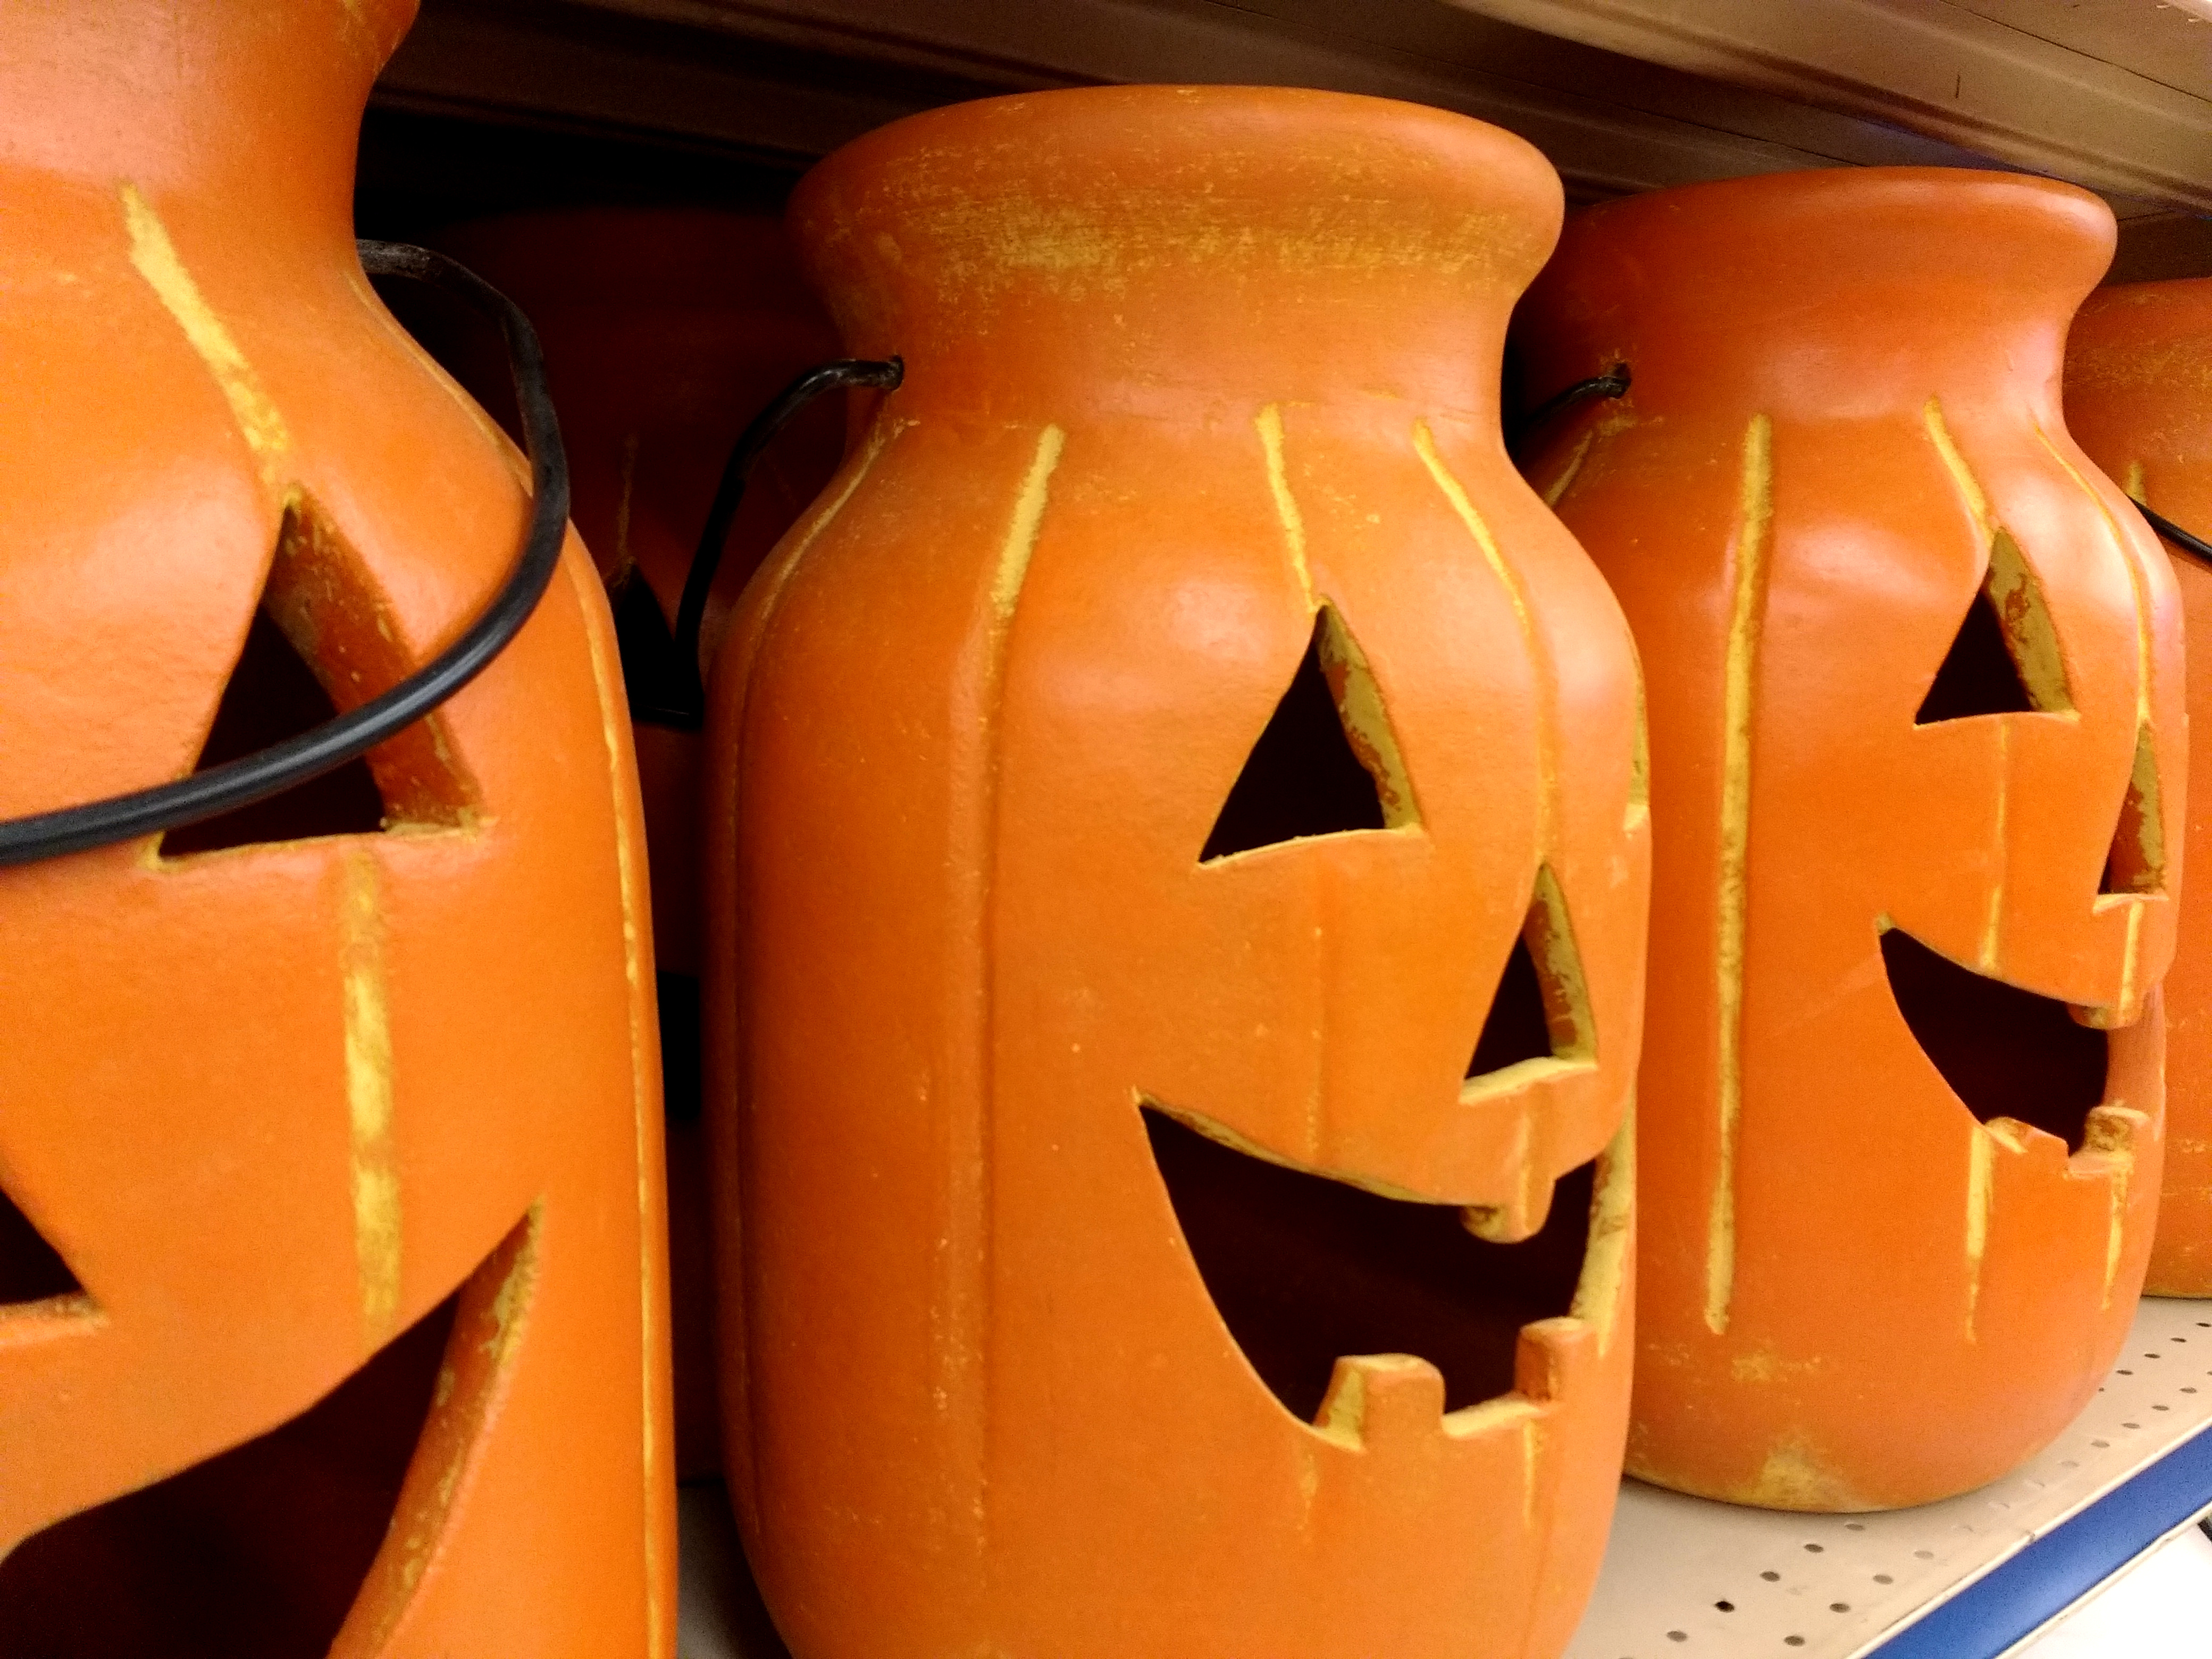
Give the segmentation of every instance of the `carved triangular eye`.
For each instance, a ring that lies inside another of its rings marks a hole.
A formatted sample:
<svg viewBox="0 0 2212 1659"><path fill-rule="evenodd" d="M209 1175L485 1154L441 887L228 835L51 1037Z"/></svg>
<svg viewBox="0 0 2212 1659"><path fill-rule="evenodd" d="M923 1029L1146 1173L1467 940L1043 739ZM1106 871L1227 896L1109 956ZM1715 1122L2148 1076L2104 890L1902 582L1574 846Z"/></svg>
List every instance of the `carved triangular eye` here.
<svg viewBox="0 0 2212 1659"><path fill-rule="evenodd" d="M1595 1054L1595 1030L1582 967L1560 888L1547 866L1539 870L1527 919L1510 952L1465 1076L1470 1085L1486 1082L1524 1062L1542 1060L1588 1060Z"/></svg>
<svg viewBox="0 0 2212 1659"><path fill-rule="evenodd" d="M56 1248L41 1234L4 1190L0 1188L0 1308L82 1294L82 1285Z"/></svg>
<svg viewBox="0 0 2212 1659"><path fill-rule="evenodd" d="M1978 587L1914 719L1918 726L1983 715L2063 710L2072 706L2055 630L2035 578L2010 536L2000 530L1994 534L1990 565L1984 584Z"/></svg>
<svg viewBox="0 0 2212 1659"><path fill-rule="evenodd" d="M396 684L410 669L368 571L308 498L288 508L266 585L194 769L198 771L247 756L309 730ZM473 808L475 787L453 758L451 746L432 728L434 714L374 751L275 796L167 833L160 845L163 857L174 858L249 845L377 832L395 823L453 824L466 821Z"/></svg>
<svg viewBox="0 0 2212 1659"><path fill-rule="evenodd" d="M1391 829L1419 821L1394 733L1369 665L1333 606L1318 611L1304 655L1225 800L1200 854L1201 863L1294 840L1355 831Z"/></svg>

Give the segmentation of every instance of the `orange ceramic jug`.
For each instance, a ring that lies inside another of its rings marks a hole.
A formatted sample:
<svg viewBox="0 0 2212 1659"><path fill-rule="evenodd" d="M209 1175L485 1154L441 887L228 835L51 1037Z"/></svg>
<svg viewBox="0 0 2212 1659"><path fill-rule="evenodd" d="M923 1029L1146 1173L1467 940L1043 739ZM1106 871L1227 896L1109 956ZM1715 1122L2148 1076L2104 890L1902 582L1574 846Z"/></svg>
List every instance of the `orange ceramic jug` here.
<svg viewBox="0 0 2212 1659"><path fill-rule="evenodd" d="M700 903L696 867L701 737L665 711L690 694L673 655L679 599L726 460L744 425L801 371L837 354L836 333L800 277L777 220L712 210L605 208L507 216L447 229L437 243L522 306L539 332L572 465L575 520L612 593L636 719L633 731L644 787L666 1101L678 1473L702 1476L720 1468L719 1421L713 1370L711 1252L698 1096ZM710 658L732 599L771 546L828 480L842 453L842 427L836 403L825 400L803 414L761 458L732 527L702 625L703 655ZM446 356L487 408L506 399L505 366L477 329Z"/></svg>
<svg viewBox="0 0 2212 1659"><path fill-rule="evenodd" d="M659 1105L640 814L608 614L587 557L573 540L549 592L504 656L429 720L313 786L210 823L0 872L0 1651L55 1659L172 1655L279 1659L426 1655L666 1656L673 1638ZM0 817L12 818L124 793L261 747L384 690L463 630L513 566L527 511L513 450L396 326L366 282L349 223L355 132L372 79L413 15L410 0L117 0L101 6L0 6L0 425L9 462L0 475Z"/></svg>
<svg viewBox="0 0 2212 1659"><path fill-rule="evenodd" d="M1647 1195L1632 1471L1680 1490L1783 1509L1856 1510L1920 1503L1985 1483L2043 1446L2089 1397L2122 1342L2140 1285L2157 1201L2163 1098L2158 983L2171 954L2184 772L2180 612L2166 565L2131 509L2067 436L2057 394L2066 324L2112 253L2112 216L2084 191L2037 179L1937 170L1836 169L1689 187L1606 204L1578 216L1523 307L1529 385L1540 392L1627 364L1632 389L1558 426L1530 475L1612 580L1635 630L1650 683L1655 876L1650 1031L1641 1086Z"/></svg>
<svg viewBox="0 0 2212 1659"><path fill-rule="evenodd" d="M2195 279L2100 289L2084 303L2069 338L2065 392L2067 422L2085 450L2131 495L2201 539L2212 536L2212 281ZM2157 1228L2145 1287L2153 1294L2212 1297L2212 894L2200 886L2181 893L2177 952L2163 988L2167 1015L2170 1131ZM2200 780L2212 775L2212 646L2199 644L2190 658L2191 763ZM2212 642L2212 569L2177 546L2171 565L2195 640ZM2184 844L2190 853L2212 858L2212 804L2200 805L2212 789L2201 782L2191 805Z"/></svg>
<svg viewBox="0 0 2212 1659"><path fill-rule="evenodd" d="M1433 108L1284 89L1113 88L991 100L915 116L849 145L801 183L790 222L854 355L906 360L838 477L758 574L725 641L709 708L708 1124L718 1196L726 1451L747 1547L777 1623L799 1659L990 1652L1179 1659L1556 1655L1599 1564L1625 1430L1632 1190L1625 1119L1638 1042L1646 861L1633 653L1614 602L1504 458L1494 392L1506 312L1557 234L1558 179L1521 140Z"/></svg>

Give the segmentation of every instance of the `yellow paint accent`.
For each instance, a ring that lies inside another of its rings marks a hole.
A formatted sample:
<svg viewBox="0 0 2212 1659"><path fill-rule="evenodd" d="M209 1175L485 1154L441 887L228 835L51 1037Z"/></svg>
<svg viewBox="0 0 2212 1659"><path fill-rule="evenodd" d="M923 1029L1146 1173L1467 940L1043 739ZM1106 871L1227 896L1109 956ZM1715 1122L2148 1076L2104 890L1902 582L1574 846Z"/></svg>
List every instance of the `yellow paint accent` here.
<svg viewBox="0 0 2212 1659"><path fill-rule="evenodd" d="M1636 1182L1636 1102L1632 1094L1620 1123L1599 1162L1583 1261L1569 1313L1594 1328L1601 1355L1608 1352L1624 1309L1629 1247L1634 1223Z"/></svg>
<svg viewBox="0 0 2212 1659"><path fill-rule="evenodd" d="M1593 430L1585 432L1575 444L1560 471L1551 483L1541 491L1542 498L1547 507L1556 507L1577 478L1593 447L1596 433Z"/></svg>
<svg viewBox="0 0 2212 1659"><path fill-rule="evenodd" d="M1978 544L1986 550L1992 537L1988 497L1963 458L1948 428L1938 398L1931 396L1923 407L1923 423L1936 450L1964 500L1975 526Z"/></svg>
<svg viewBox="0 0 2212 1659"><path fill-rule="evenodd" d="M1977 1340L1976 1323L1992 1195L1994 1144L1987 1129L1978 1121L1972 1127L1970 1139L1965 1243L1967 1279L1966 1332L1968 1341Z"/></svg>
<svg viewBox="0 0 2212 1659"><path fill-rule="evenodd" d="M2150 687L2152 659L2148 599L2143 574L2135 554L2135 547L2112 514L2103 496L2089 483L2038 423L2035 428L2039 441L2069 477L2096 508L2130 573L2132 595L2136 611L2137 682L2136 704L2136 723L2139 731L2151 726Z"/></svg>
<svg viewBox="0 0 2212 1659"><path fill-rule="evenodd" d="M1857 1512L1877 1507L1864 1501L1837 1474L1825 1467L1809 1447L1799 1441L1773 1447L1755 1479L1741 1491L1724 1494L1730 1501L1757 1507L1802 1511Z"/></svg>
<svg viewBox="0 0 2212 1659"><path fill-rule="evenodd" d="M1322 605L1316 654L1349 742L1359 761L1375 781L1386 828L1397 830L1419 823L1421 816L1412 782L1370 665L1333 605Z"/></svg>
<svg viewBox="0 0 2212 1659"><path fill-rule="evenodd" d="M1284 450L1284 432L1280 404L1269 404L1255 416L1255 425L1261 443L1271 495L1284 532L1286 549L1310 611L1316 607L1316 592L1310 571L1302 515L1288 483Z"/></svg>
<svg viewBox="0 0 2212 1659"><path fill-rule="evenodd" d="M224 323L210 307L179 255L158 214L134 185L127 181L118 186L132 264L183 331L189 343L213 375L268 483L276 484L273 461L289 447L289 432L281 414Z"/></svg>
<svg viewBox="0 0 2212 1659"><path fill-rule="evenodd" d="M1634 671L1635 708L1636 720L1628 803L1624 820L1624 830L1633 833L1649 819L1650 742L1646 690L1640 654L1631 640L1631 653Z"/></svg>
<svg viewBox="0 0 2212 1659"><path fill-rule="evenodd" d="M1006 537L1001 546L992 586L992 602L1001 628L1011 622L1040 535L1050 480L1064 447L1065 432L1057 425L1048 425L1040 432L1033 458L1017 498Z"/></svg>
<svg viewBox="0 0 2212 1659"><path fill-rule="evenodd" d="M1764 414L1753 416L1745 433L1734 552L1735 571L1724 672L1722 787L1716 949L1718 1144L1714 1188L1708 1220L1704 1318L1716 1335L1728 1330L1735 1254L1735 1157L1741 1106L1741 1057L1753 691L1772 514L1771 422Z"/></svg>
<svg viewBox="0 0 2212 1659"><path fill-rule="evenodd" d="M401 1304L402 1199L394 1144L393 1059L383 955L380 867L373 852L356 848L343 854L340 922L342 941L343 1050L350 1146L350 1181L358 1283L366 1347L379 1348L396 1328Z"/></svg>
<svg viewBox="0 0 2212 1659"><path fill-rule="evenodd" d="M2009 863L2008 826L2009 800L2008 750L2011 726L2009 720L1996 720L1996 813L1992 845L1996 867L1988 896L1977 966L1984 975L1996 975L1999 965L2004 898Z"/></svg>
<svg viewBox="0 0 2212 1659"><path fill-rule="evenodd" d="M1533 1533L1535 1527L1540 1486L1539 1475L1542 1446L1542 1420L1540 1415L1533 1412L1522 1419L1521 1426L1522 1494L1522 1517L1524 1531Z"/></svg>
<svg viewBox="0 0 2212 1659"><path fill-rule="evenodd" d="M1505 561L1499 544L1463 485L1443 460L1426 420L1416 419L1411 433L1414 447L1428 472L1476 544L1512 606L1526 656L1540 678L1548 672L1548 656L1535 626L1528 595L1517 572ZM1541 782L1535 856L1542 860L1551 853L1558 811L1559 772L1552 686L1540 684L1537 726L1538 762Z"/></svg>
<svg viewBox="0 0 2212 1659"><path fill-rule="evenodd" d="M622 808L620 781L626 762L626 744L618 721L627 718L601 632L587 629L591 664L613 802L614 836L625 975L629 994L637 1216L640 1224L641 1412L641 1468L647 1523L642 1530L643 1569L647 1590L647 1659L665 1659L673 1626L660 1591L663 1577L660 1531L653 1518L655 1471L663 1430L664 1391L654 1383L654 1360L666 1347L665 1286L649 1218L656 1212L650 1189L655 1167L651 1114L659 1109L659 1080L655 1060L657 1036L646 991L650 948L644 903L644 867L633 844L631 814ZM583 616L588 617L597 597L586 586L581 559L565 553L562 563ZM515 1277L501 1286L497 1310L503 1340Z"/></svg>
<svg viewBox="0 0 2212 1659"><path fill-rule="evenodd" d="M2108 1187L2108 1223L2107 1244L2100 1306L2109 1310L2125 1242L2126 1207L2135 1164L2135 1139L2141 1129L2148 1127L2148 1119L2145 1114L2127 1109L2124 1100L2112 1100L2093 1109L2087 1119L2083 1152L2100 1154L2106 1160Z"/></svg>

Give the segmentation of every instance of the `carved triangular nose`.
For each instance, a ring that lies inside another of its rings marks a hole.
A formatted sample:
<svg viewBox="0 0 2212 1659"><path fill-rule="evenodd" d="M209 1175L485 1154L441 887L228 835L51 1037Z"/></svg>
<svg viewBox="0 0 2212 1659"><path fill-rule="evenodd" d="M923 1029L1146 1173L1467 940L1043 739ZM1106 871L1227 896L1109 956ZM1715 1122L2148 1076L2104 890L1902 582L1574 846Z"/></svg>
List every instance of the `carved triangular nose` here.
<svg viewBox="0 0 2212 1659"><path fill-rule="evenodd" d="M1383 830L1416 822L1418 817L1389 721L1366 661L1333 606L1318 611L1304 657L1231 790L1200 854L1201 863L1295 840L1356 831Z"/></svg>
<svg viewBox="0 0 2212 1659"><path fill-rule="evenodd" d="M0 1188L0 1307L39 1302L55 1297L82 1294L83 1288L57 1249L44 1237L6 1192Z"/></svg>

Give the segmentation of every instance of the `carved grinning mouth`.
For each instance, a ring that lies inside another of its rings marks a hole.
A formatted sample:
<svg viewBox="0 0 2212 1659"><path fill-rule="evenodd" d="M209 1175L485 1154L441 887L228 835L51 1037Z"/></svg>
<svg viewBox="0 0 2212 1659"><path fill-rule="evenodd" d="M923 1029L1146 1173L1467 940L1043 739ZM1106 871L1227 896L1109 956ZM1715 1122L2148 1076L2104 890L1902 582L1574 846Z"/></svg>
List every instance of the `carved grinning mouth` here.
<svg viewBox="0 0 2212 1659"><path fill-rule="evenodd" d="M462 1350L485 1347L485 1313L501 1295L528 1287L533 1221L526 1218L465 1283L307 1411L268 1432L155 1483L59 1521L0 1557L0 1656L60 1659L322 1659L339 1638L389 1540L398 1537L402 1497L441 1408L453 1426L483 1417ZM442 1456L465 1455L474 1427L448 1436ZM415 1525L436 1531L440 1519L417 1510Z"/></svg>
<svg viewBox="0 0 2212 1659"><path fill-rule="evenodd" d="M1894 927L1880 934L1881 948L1893 997L1916 1042L1962 1103L1983 1122L2007 1117L2050 1133L2077 1152L2084 1144L2088 1114L2105 1099L2107 1066L2106 1032L2077 1022L2067 1004L1975 972L1945 957Z"/></svg>
<svg viewBox="0 0 2212 1659"><path fill-rule="evenodd" d="M1316 1421L1339 1356L1409 1354L1428 1361L1443 1375L1447 1412L1512 1392L1517 1336L1523 1324L1570 1312L1586 1254L1595 1161L1559 1179L1544 1227L1525 1242L1492 1244L1468 1232L1462 1208L1382 1197L1340 1181L1256 1158L1206 1137L1165 1112L1148 1107L1142 1113L1155 1158L1188 1247L1214 1305L1247 1360L1285 1407L1303 1421Z"/></svg>

